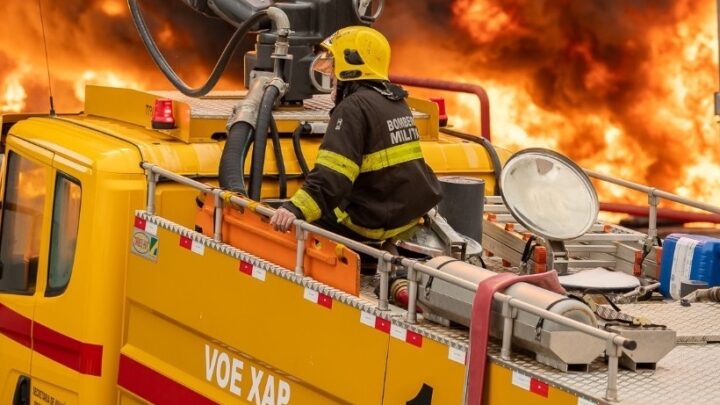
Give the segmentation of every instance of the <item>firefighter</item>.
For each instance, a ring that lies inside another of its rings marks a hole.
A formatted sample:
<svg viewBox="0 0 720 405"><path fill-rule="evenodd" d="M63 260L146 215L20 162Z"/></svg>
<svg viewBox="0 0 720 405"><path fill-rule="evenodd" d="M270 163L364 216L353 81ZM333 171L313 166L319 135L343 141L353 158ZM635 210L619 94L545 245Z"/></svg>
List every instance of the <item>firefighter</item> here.
<svg viewBox="0 0 720 405"><path fill-rule="evenodd" d="M386 240L416 225L421 217L441 200L439 181L423 159L417 129L411 112L405 100L408 93L399 86L389 82L390 46L385 37L376 30L362 26L353 26L339 30L320 45L326 52L319 55L314 64L315 69L333 75L333 96L335 105L313 169L300 189L276 211L270 222L276 230L286 232L297 217L339 234L358 240Z"/></svg>

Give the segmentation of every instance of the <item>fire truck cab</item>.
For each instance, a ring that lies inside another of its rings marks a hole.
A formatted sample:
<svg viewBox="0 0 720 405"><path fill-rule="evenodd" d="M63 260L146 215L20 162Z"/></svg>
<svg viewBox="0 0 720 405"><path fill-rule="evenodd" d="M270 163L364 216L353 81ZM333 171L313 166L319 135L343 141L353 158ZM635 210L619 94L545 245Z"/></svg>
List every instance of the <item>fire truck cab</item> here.
<svg viewBox="0 0 720 405"><path fill-rule="evenodd" d="M93 90L89 90L89 114L81 116L36 117L20 120L4 135L5 156L2 166L2 224L0 235L0 403L106 403L115 396L118 355L121 338L123 296L133 210L143 206L147 187L140 161L151 159L173 167L179 172L196 177L215 176L221 148L216 142L199 145L187 144L161 132L93 115ZM192 201L196 192L177 184L161 184L157 189L157 211L182 223L193 223L195 206L177 201ZM137 119L143 119L145 104L141 103L138 109Z"/></svg>

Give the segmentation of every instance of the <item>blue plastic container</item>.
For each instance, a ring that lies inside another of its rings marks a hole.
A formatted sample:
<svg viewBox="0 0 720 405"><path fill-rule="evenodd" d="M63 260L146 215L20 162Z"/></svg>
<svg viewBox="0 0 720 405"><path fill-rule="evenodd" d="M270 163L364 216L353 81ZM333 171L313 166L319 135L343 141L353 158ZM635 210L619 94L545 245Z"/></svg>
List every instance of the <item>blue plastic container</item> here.
<svg viewBox="0 0 720 405"><path fill-rule="evenodd" d="M670 234L664 239L660 278L660 291L664 296L679 299L681 281L698 280L707 282L711 287L720 285L720 239L706 236L683 234Z"/></svg>

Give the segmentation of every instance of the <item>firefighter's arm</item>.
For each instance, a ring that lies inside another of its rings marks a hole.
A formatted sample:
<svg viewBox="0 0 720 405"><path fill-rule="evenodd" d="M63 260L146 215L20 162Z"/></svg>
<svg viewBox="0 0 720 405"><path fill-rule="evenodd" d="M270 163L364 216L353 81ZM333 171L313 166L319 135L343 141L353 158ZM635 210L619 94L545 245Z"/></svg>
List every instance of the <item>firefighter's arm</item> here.
<svg viewBox="0 0 720 405"><path fill-rule="evenodd" d="M336 108L331 117L313 169L308 175L302 188L295 193L289 202L282 206L298 217L311 222L337 207L342 200L349 195L355 180L360 172L364 147L364 140L367 126L363 113L353 99L347 99Z"/></svg>

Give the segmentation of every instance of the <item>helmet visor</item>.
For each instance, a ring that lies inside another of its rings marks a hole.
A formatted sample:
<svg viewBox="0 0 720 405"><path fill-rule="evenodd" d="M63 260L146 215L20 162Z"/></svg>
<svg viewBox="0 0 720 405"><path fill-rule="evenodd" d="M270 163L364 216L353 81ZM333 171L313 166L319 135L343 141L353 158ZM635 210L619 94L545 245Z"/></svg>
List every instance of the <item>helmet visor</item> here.
<svg viewBox="0 0 720 405"><path fill-rule="evenodd" d="M334 60L333 55L329 52L325 51L318 54L314 60L312 64L312 70L320 74L332 77L334 70Z"/></svg>

